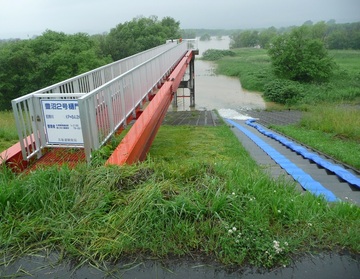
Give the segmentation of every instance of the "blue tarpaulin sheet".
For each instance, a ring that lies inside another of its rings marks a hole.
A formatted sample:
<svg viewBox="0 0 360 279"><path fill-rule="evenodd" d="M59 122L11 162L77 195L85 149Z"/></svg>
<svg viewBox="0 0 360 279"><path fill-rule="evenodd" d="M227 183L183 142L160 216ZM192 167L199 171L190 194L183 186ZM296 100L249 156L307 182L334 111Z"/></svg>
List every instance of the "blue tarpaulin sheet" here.
<svg viewBox="0 0 360 279"><path fill-rule="evenodd" d="M323 196L327 201L332 202L338 201L338 199L331 191L327 189L319 182L315 180L308 174L292 162L279 152L264 141L259 137L233 120L227 119L225 120L241 131L263 150L265 152L278 164L302 186L306 190L317 196ZM253 123L252 121L248 123Z"/></svg>
<svg viewBox="0 0 360 279"><path fill-rule="evenodd" d="M268 130L261 126L260 124L256 123L254 119L250 119L245 122L252 127L256 128L258 131L267 136L278 141L289 148L305 158L310 160L322 167L333 173L350 184L356 187L360 188L360 178L359 178L341 166L332 163L322 158L317 154L309 151L305 148L296 144L293 142L278 134Z"/></svg>

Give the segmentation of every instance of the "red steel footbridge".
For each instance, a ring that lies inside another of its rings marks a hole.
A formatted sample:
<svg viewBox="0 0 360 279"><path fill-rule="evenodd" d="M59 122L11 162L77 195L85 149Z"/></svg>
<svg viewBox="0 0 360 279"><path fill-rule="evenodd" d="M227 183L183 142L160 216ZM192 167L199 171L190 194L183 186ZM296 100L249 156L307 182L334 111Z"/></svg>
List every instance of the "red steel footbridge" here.
<svg viewBox="0 0 360 279"><path fill-rule="evenodd" d="M176 93L178 88L189 88L190 107L195 105L195 93L194 64L195 56L198 52L196 40L169 41L165 44L112 63L37 91L12 100L12 105L19 137L19 142L0 154L0 164L5 164L15 171L21 171L37 166L67 163L71 166L81 162L90 162L94 152L111 140L114 135L120 132L132 122L131 128L107 161L107 164L130 164L144 159L172 101L176 101ZM185 76L190 78L185 80Z"/></svg>

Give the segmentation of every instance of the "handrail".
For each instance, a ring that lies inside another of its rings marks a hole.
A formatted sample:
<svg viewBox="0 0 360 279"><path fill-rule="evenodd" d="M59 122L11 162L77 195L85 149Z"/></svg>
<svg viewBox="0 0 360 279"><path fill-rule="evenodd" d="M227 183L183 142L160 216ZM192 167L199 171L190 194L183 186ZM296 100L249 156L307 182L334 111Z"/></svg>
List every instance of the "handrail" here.
<svg viewBox="0 0 360 279"><path fill-rule="evenodd" d="M123 74L78 99L80 114L89 116L81 118L81 124L83 131L83 135L86 159L90 160L92 151L96 150L107 141L116 131L120 126L124 125L126 120L142 102L146 96L154 90L159 82L167 76L185 54L187 50L187 44L181 43L166 51L140 64Z"/></svg>
<svg viewBox="0 0 360 279"><path fill-rule="evenodd" d="M193 58L193 51L188 51L177 65L163 85L156 94L153 99L140 116L107 161L106 164L118 164L116 165L131 164L139 161L144 160L147 153L165 116L174 94L178 88L181 82L181 80L188 66Z"/></svg>
<svg viewBox="0 0 360 279"><path fill-rule="evenodd" d="M20 142L23 160L29 160L32 156L42 157L42 148L61 145L48 144L44 116L42 112L41 100L48 99L78 100L84 143L74 146L85 148L88 161L92 151L98 148L111 137L120 126L126 124L125 121L157 85L161 83L186 51L196 46L196 41L185 41L181 42L177 41L168 43L95 69L12 100L12 105Z"/></svg>
<svg viewBox="0 0 360 279"><path fill-rule="evenodd" d="M13 110L20 143L24 160L28 160L35 155L41 156L41 149L46 146L46 138L44 134L44 121L35 121L39 119L42 120L41 108L39 102L35 100L35 96L39 94L48 94L48 97L53 97L53 94L63 94L61 98L66 99L73 99L68 93L88 93L112 79L120 75L135 66L145 61L158 54L176 46L176 42L162 45L114 62L95 69L49 86L12 100L12 106Z"/></svg>
<svg viewBox="0 0 360 279"><path fill-rule="evenodd" d="M18 102L29 98L31 94L44 93L74 93L78 92L83 93L87 93L91 91L91 89L86 92L82 91L90 88L85 86L84 83L82 87L79 83L79 90L74 90L78 88L70 86L70 82L77 81L81 82L81 79L88 76L92 74L98 73L103 70L107 70L111 69L113 74L110 79L108 75L106 81L100 84L92 90L113 79L114 78L127 71L138 64L143 62L160 53L176 45L176 43L168 43L156 47L122 59L111 63L81 74L38 90L23 96L20 96L12 101ZM58 92L62 87L68 91L64 92ZM115 69L117 66L119 71L117 75ZM94 81L97 77L93 77ZM66 88L63 86L68 85ZM104 77L106 77L103 72Z"/></svg>

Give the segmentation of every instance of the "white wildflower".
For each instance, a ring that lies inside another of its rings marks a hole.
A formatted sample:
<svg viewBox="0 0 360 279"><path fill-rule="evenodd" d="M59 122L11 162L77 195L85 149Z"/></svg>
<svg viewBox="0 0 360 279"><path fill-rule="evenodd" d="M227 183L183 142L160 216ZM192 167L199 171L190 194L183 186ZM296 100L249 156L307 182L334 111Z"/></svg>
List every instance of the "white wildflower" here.
<svg viewBox="0 0 360 279"><path fill-rule="evenodd" d="M275 240L273 242L274 245L273 246L275 250L275 251L278 255L281 251L282 253L282 248L280 246L280 242Z"/></svg>

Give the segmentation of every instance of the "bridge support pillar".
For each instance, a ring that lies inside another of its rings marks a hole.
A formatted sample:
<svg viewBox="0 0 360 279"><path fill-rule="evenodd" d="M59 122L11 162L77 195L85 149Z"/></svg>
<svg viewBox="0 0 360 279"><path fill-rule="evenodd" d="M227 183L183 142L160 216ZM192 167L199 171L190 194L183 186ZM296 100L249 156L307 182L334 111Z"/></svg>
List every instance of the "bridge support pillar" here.
<svg viewBox="0 0 360 279"><path fill-rule="evenodd" d="M190 72L189 86L190 92L190 107L195 107L195 56L193 56L190 62L189 68Z"/></svg>
<svg viewBox="0 0 360 279"><path fill-rule="evenodd" d="M172 106L176 108L178 107L177 98L177 92L174 92L174 96L172 102Z"/></svg>
<svg viewBox="0 0 360 279"><path fill-rule="evenodd" d="M184 80L180 82L179 88L186 88L190 90L190 96L179 96L179 98L189 97L190 99L190 107L195 107L195 55L198 54L198 51L193 51L193 55L192 58L189 63L189 80ZM178 99L177 93L175 93L173 102L173 106L176 107L178 106L177 97Z"/></svg>

